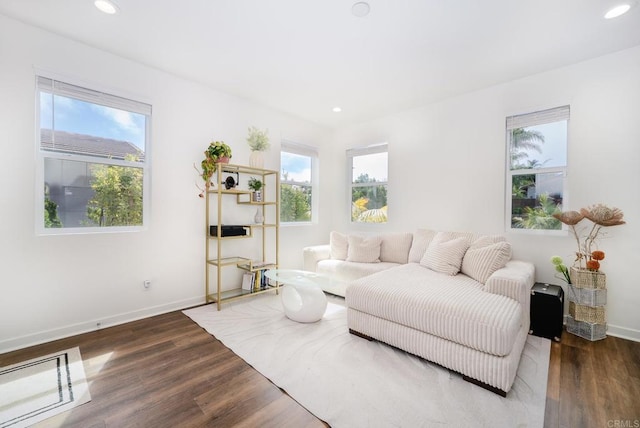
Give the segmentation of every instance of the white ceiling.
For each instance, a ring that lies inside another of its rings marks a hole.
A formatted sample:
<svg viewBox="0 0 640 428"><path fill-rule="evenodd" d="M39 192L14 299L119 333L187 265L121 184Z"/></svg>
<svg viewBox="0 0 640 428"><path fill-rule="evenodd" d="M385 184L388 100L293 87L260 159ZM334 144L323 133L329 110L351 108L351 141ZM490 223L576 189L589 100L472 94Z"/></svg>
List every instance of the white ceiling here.
<svg viewBox="0 0 640 428"><path fill-rule="evenodd" d="M613 20L603 20L603 13L618 0L370 0L371 14L361 19L351 14L352 0L114 0L120 6L120 14L109 16L99 12L90 0L0 0L0 13L102 49L272 107L320 124L334 127L371 119L452 96L596 57L640 44L640 7L636 3L628 14ZM342 113L331 112L334 106L342 107Z"/></svg>

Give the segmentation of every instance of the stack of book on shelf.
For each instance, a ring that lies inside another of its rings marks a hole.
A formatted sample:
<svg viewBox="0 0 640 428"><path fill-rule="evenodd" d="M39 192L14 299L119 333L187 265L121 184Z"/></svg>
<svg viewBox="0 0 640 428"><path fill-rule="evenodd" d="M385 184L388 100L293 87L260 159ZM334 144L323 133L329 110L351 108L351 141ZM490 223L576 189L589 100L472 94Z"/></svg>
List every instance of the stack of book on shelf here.
<svg viewBox="0 0 640 428"><path fill-rule="evenodd" d="M266 289L269 287L269 281L267 277L266 279L265 272L269 269L263 269L252 272L248 272L243 275L242 289L248 291L258 291ZM265 265L269 265L267 262ZM256 265L253 266L256 267Z"/></svg>

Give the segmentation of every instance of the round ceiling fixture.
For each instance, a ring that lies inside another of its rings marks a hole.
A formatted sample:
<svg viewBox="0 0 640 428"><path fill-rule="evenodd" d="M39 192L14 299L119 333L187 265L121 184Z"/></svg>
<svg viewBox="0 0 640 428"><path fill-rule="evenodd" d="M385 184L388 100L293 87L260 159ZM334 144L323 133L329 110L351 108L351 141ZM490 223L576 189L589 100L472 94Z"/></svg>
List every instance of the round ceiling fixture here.
<svg viewBox="0 0 640 428"><path fill-rule="evenodd" d="M612 19L620 16L626 13L630 10L631 6L630 4L621 4L617 6L616 6L609 10L608 10L604 16L605 19Z"/></svg>
<svg viewBox="0 0 640 428"><path fill-rule="evenodd" d="M337 106L333 108L332 111L336 113L338 113L342 111L343 110L339 107Z"/></svg>
<svg viewBox="0 0 640 428"><path fill-rule="evenodd" d="M119 9L117 5L113 2L109 0L95 0L94 3L95 7L99 9L101 12L112 15L117 13Z"/></svg>
<svg viewBox="0 0 640 428"><path fill-rule="evenodd" d="M366 2L357 2L353 4L352 9L352 14L357 17L364 17L369 14L370 10L370 5Z"/></svg>

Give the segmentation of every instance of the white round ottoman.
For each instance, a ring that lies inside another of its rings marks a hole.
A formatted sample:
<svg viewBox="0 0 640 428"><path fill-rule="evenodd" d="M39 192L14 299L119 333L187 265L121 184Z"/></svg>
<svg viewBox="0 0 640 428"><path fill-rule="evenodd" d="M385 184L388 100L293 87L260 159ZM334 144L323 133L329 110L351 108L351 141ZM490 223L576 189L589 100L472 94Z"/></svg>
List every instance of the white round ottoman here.
<svg viewBox="0 0 640 428"><path fill-rule="evenodd" d="M312 272L303 271L297 270L286 270L274 269L266 272L265 275L271 279L285 284L281 291L281 298L285 315L291 320L304 323L309 323L319 321L323 316L327 307L327 299L318 282L327 279Z"/></svg>

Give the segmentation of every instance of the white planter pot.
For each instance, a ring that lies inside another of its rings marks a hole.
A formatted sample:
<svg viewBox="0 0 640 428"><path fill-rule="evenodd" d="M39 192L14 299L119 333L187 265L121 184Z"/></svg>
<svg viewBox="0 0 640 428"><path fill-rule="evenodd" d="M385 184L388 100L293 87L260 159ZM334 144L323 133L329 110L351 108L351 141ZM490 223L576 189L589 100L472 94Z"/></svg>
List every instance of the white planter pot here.
<svg viewBox="0 0 640 428"><path fill-rule="evenodd" d="M264 165L264 161L263 152L259 151L252 151L250 157L249 162L249 166L253 168L258 168L263 169Z"/></svg>

